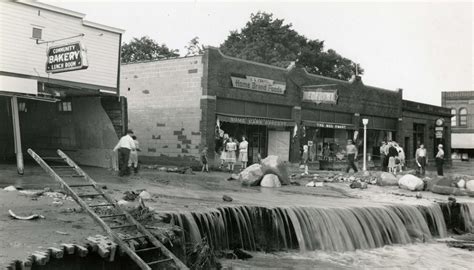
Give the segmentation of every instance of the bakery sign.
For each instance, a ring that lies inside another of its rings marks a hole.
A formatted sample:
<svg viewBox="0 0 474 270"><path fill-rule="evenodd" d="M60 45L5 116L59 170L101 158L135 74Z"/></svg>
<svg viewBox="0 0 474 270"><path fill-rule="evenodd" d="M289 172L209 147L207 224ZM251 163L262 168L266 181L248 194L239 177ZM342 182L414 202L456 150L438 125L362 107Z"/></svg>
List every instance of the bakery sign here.
<svg viewBox="0 0 474 270"><path fill-rule="evenodd" d="M328 89L316 88L314 89L304 89L303 94L303 101L305 102L309 102L319 104L323 103L330 104L337 104L338 95L337 94L337 90L333 89Z"/></svg>
<svg viewBox="0 0 474 270"><path fill-rule="evenodd" d="M277 94L284 94L286 89L286 83L284 82L276 81L268 79L250 76L241 77L237 77L231 76L232 86L236 88L258 91Z"/></svg>
<svg viewBox="0 0 474 270"><path fill-rule="evenodd" d="M65 72L84 69L88 69L88 64L87 57L85 49L80 42L77 42L69 44L51 47L47 51L46 73L56 73Z"/></svg>

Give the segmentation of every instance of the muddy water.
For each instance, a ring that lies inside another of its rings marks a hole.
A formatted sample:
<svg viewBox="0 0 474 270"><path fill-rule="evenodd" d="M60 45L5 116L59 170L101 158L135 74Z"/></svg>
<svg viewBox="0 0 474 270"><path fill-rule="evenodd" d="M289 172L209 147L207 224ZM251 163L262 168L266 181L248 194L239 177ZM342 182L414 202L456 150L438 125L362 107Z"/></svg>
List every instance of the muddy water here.
<svg viewBox="0 0 474 270"><path fill-rule="evenodd" d="M317 251L301 253L290 253L282 252L270 254L258 253L253 253L254 258L246 261L236 260L227 260L223 261L224 267L228 269L401 269L473 269L474 265L474 252L455 248L451 248L442 243L418 243L420 244L398 245L385 246L381 248L366 250L359 250L347 252L329 252Z"/></svg>

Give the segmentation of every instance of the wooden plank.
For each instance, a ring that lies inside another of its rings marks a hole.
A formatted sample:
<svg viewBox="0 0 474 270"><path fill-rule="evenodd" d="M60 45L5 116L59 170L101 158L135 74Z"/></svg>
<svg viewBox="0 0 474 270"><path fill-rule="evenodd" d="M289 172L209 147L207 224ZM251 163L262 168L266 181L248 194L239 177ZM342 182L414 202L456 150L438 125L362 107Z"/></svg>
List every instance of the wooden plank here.
<svg viewBox="0 0 474 270"><path fill-rule="evenodd" d="M60 259L63 258L64 254L64 251L61 249L53 247L49 247L48 250L50 254L50 256L56 259Z"/></svg>
<svg viewBox="0 0 474 270"><path fill-rule="evenodd" d="M74 254L75 250L75 248L74 244L63 244L59 245L63 248L65 254L71 255Z"/></svg>
<svg viewBox="0 0 474 270"><path fill-rule="evenodd" d="M86 257L89 252L87 248L79 245L74 245L76 249L76 250L75 254L79 255L81 257Z"/></svg>

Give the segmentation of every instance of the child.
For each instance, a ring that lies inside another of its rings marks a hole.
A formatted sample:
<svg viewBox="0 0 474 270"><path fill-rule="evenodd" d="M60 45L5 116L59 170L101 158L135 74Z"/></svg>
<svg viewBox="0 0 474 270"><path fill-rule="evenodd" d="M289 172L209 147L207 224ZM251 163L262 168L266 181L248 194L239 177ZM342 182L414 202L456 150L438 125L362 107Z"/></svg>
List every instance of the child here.
<svg viewBox="0 0 474 270"><path fill-rule="evenodd" d="M204 147L201 152L200 155L201 153L201 161L203 165L202 166L202 172L207 171L205 172L209 173L208 165L208 161L207 154L208 148L206 147Z"/></svg>
<svg viewBox="0 0 474 270"><path fill-rule="evenodd" d="M304 145L303 148L302 158L302 162L304 166L304 175L309 175L308 168L308 160L309 156L308 149L308 145Z"/></svg>

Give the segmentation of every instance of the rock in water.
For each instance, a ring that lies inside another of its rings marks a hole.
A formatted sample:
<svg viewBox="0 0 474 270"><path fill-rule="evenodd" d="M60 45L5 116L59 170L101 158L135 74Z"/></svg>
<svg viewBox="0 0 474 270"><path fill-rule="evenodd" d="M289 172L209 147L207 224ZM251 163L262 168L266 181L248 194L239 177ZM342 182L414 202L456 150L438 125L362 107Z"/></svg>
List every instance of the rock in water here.
<svg viewBox="0 0 474 270"><path fill-rule="evenodd" d="M281 183L281 184L286 185L290 184L289 175L287 166L278 156L270 155L261 161L261 163L263 174L274 174L278 176Z"/></svg>
<svg viewBox="0 0 474 270"><path fill-rule="evenodd" d="M13 186L9 186L7 187L6 187L2 190L9 191L16 191L17 189Z"/></svg>
<svg viewBox="0 0 474 270"><path fill-rule="evenodd" d="M357 188L361 188L362 184L359 182L354 181L354 183L353 181L350 185L350 188L354 189Z"/></svg>
<svg viewBox="0 0 474 270"><path fill-rule="evenodd" d="M233 198L227 195L223 195L223 201L230 202L234 201L233 200Z"/></svg>
<svg viewBox="0 0 474 270"><path fill-rule="evenodd" d="M466 181L463 179L459 180L457 183L457 187L460 188L465 188L466 186Z"/></svg>
<svg viewBox="0 0 474 270"><path fill-rule="evenodd" d="M281 184L278 176L274 174L266 174L263 178L260 184L263 187L281 187Z"/></svg>
<svg viewBox="0 0 474 270"><path fill-rule="evenodd" d="M465 185L467 190L473 192L474 192L474 180L470 180L468 181L467 181Z"/></svg>
<svg viewBox="0 0 474 270"><path fill-rule="evenodd" d="M380 176L380 180L378 183L382 186L394 186L398 185L398 180L396 176L391 173L385 172L383 172Z"/></svg>
<svg viewBox="0 0 474 270"><path fill-rule="evenodd" d="M316 182L312 181L308 183L304 186L309 187L314 187L315 185L315 183Z"/></svg>
<svg viewBox="0 0 474 270"><path fill-rule="evenodd" d="M150 194L150 193L147 192L147 191L143 191L139 194L139 198L140 197L144 200L151 200L152 198Z"/></svg>
<svg viewBox="0 0 474 270"><path fill-rule="evenodd" d="M366 182L362 182L361 185L361 187L359 188L363 189L367 189L368 185Z"/></svg>
<svg viewBox="0 0 474 270"><path fill-rule="evenodd" d="M248 167L239 174L239 181L243 184L241 185L252 186L258 186L260 183L260 181L264 175L260 164L254 164Z"/></svg>
<svg viewBox="0 0 474 270"><path fill-rule="evenodd" d="M408 174L406 175L405 175L399 180L399 184L398 182L400 188L409 190L414 191L423 190L424 184L424 182L419 178L415 176Z"/></svg>

